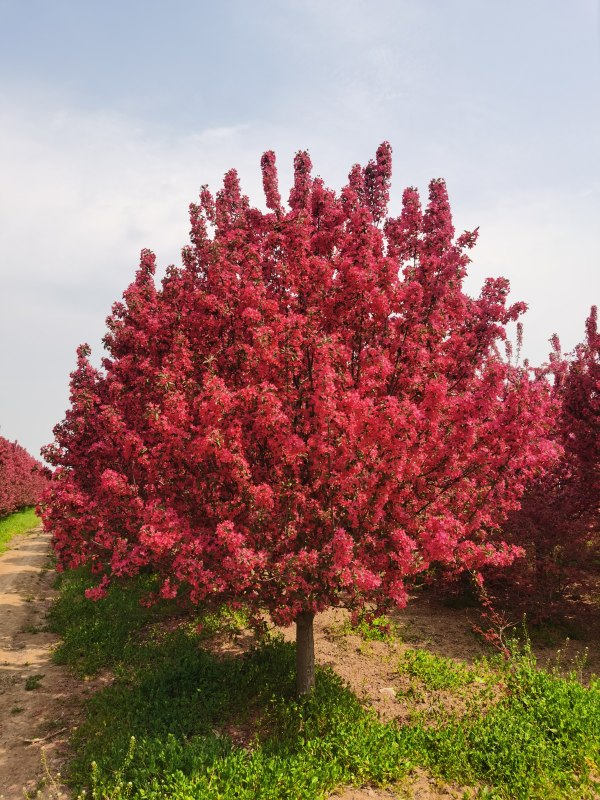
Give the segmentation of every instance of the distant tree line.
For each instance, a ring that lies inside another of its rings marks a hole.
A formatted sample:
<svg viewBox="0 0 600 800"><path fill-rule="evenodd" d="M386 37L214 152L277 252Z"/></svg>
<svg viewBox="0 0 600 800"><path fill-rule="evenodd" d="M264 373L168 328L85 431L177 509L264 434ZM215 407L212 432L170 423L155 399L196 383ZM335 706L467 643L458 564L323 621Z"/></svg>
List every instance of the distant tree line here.
<svg viewBox="0 0 600 800"><path fill-rule="evenodd" d="M0 518L26 507L36 504L47 481L43 465L35 459L19 444L0 437Z"/></svg>

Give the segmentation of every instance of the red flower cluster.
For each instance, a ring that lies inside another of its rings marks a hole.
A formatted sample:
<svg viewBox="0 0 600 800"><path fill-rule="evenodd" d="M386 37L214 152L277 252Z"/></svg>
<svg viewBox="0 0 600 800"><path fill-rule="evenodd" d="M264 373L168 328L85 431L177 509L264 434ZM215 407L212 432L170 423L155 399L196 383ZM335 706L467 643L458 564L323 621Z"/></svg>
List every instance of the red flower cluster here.
<svg viewBox="0 0 600 800"><path fill-rule="evenodd" d="M19 510L25 507L35 505L47 484L47 478L42 464L34 459L25 449L15 442L11 442L0 436L0 517Z"/></svg>
<svg viewBox="0 0 600 800"><path fill-rule="evenodd" d="M356 166L339 195L312 176L308 153L297 153L288 210L282 206L273 152L261 159L268 212L253 209L231 170L215 198L203 187L199 203L190 205L191 244L183 250L183 267L170 267L159 289L154 282L154 254L144 250L136 278L109 316L102 371L89 365L89 348L81 346L71 384L71 407L44 455L57 469L42 511L63 568L90 562L100 583L90 596L101 597L110 580L150 569L159 576L162 596L241 601L283 624L340 603L358 609L366 602L405 604L411 580L434 564L449 569L511 563L516 548L491 543L491 535L518 504L528 482L550 464L556 448L547 436L556 403L546 378L501 358L496 344L505 338L505 324L520 317L524 304L507 305L508 281L488 278L478 299L467 296L462 287L476 232L455 238L445 183L433 180L425 211L414 188L405 190L402 214L387 218L392 148L385 142L365 169Z"/></svg>

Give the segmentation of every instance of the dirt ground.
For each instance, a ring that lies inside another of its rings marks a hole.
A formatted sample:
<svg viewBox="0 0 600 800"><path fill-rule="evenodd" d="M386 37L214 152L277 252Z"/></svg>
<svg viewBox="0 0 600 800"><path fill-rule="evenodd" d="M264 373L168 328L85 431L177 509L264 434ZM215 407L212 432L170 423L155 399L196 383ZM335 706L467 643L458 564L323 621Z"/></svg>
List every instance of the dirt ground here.
<svg viewBox="0 0 600 800"><path fill-rule="evenodd" d="M60 798L59 788L41 787L41 780L46 771L55 776L64 757L66 744L76 719L79 701L86 687L64 668L54 665L51 660L51 650L57 638L46 630L46 614L54 595L52 587L55 573L49 568L49 544L47 535L39 530L29 534L16 537L11 548L0 556L0 797L4 800L22 800L28 794L33 798L40 787L42 798Z"/></svg>
<svg viewBox="0 0 600 800"><path fill-rule="evenodd" d="M52 663L51 651L58 638L46 630L46 614L54 596L54 573L50 566L48 537L39 530L28 535L17 537L11 549L0 556L0 800L21 800L25 797L38 797L42 800L67 800L69 793L60 784L59 772L68 754L68 740L80 717L83 698L99 686L99 681L82 681L65 668ZM315 650L318 663L331 666L351 687L364 704L372 706L382 720L396 720L401 724L415 711L425 712L444 700L438 693L426 694L419 699L403 699L406 679L397 672L398 660L407 648L425 647L433 653L470 662L484 653L484 647L471 630L476 618L474 609L450 609L435 600L422 598L391 617L398 627L399 636L391 642L367 641L348 631L346 611L329 610L315 619ZM402 786L383 790L370 787L341 789L331 795L331 800L371 800L461 798L473 796L469 787L443 785L420 771L409 777ZM576 656L589 647L586 673L600 673L600 648L597 637L592 637L595 646L579 641L554 641L539 649L538 655L542 663L552 662L560 649L562 662L568 667ZM247 647L248 633L222 643L222 651L234 653ZM231 731L232 738L244 744L245 731ZM286 639L294 639L294 628L283 629Z"/></svg>

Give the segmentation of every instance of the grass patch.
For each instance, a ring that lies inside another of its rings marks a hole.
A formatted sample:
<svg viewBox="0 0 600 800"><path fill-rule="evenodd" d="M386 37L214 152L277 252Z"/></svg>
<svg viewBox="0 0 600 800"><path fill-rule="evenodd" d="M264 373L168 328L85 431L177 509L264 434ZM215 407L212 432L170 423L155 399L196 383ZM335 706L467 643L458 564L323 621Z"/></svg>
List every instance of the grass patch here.
<svg viewBox="0 0 600 800"><path fill-rule="evenodd" d="M419 679L427 689L435 691L456 689L467 686L477 678L477 671L468 668L464 662L457 662L447 658L441 657L422 649L412 649L406 651L400 660L399 671Z"/></svg>
<svg viewBox="0 0 600 800"><path fill-rule="evenodd" d="M333 672L319 669L315 694L301 703L293 699L295 659L293 645L277 640L267 641L243 659L220 659L198 648L194 637L181 631L170 635L154 653L153 666L139 669L129 682L119 682L94 697L89 704L87 722L76 732L76 757L71 774L76 786L91 785L92 797L179 798L317 798L342 783L384 783L404 777L409 768L407 738L401 729L380 725L372 714L366 712ZM245 747L236 746L227 732L231 724L237 728L252 719L253 727Z"/></svg>
<svg viewBox="0 0 600 800"><path fill-rule="evenodd" d="M54 652L54 661L59 664L69 664L81 675L94 675L103 669L112 668L122 672L132 660L139 659L144 651L140 649L142 632L146 633L149 626L174 614L177 610L173 603L161 603L147 608L139 602L155 588L153 578L144 575L122 586L111 586L105 599L94 602L84 596L85 589L97 583L86 568L60 573L55 584L61 595L48 613L49 630L62 636L62 640Z"/></svg>
<svg viewBox="0 0 600 800"><path fill-rule="evenodd" d="M537 669L534 657L527 646L506 663L496 662L496 671L504 690L503 697L483 714L478 711L476 698L468 715L458 720L421 730L416 743L424 758L423 766L448 780L459 780L465 783L481 782L491 787L485 797L512 798L592 798L598 796L600 755L600 682L595 678L586 689L578 680L575 671L567 677Z"/></svg>
<svg viewBox="0 0 600 800"><path fill-rule="evenodd" d="M7 550L13 537L19 534L27 532L39 526L40 521L35 512L35 508L29 508L22 511L12 514L0 519L0 553Z"/></svg>
<svg viewBox="0 0 600 800"><path fill-rule="evenodd" d="M593 680L586 689L576 678L538 670L528 647L515 652L510 661L488 661L472 667L418 650L408 651L399 668L431 690L461 693L470 682L484 679L498 689L494 705L473 692L468 713L455 718L443 713L427 724L417 719L404 726L380 723L331 669L318 669L314 695L299 701L294 698L294 645L267 636L248 653L238 657L216 657L207 646L213 633L234 633L245 621L243 614L224 611L200 616L192 622L167 619L173 607L142 608L137 599L148 587L144 578L125 589L112 588L107 599L92 604L81 596L89 578L81 572L61 578L62 596L52 615L54 628L61 631L65 640L56 657L85 673L111 667L116 677L112 684L89 698L85 719L74 735L69 780L76 792L85 789L94 800L147 800L195 798L227 800L323 798L338 785L388 785L400 780L417 765L441 779L479 787L479 797L522 800L529 798L593 798L600 760L600 684Z"/></svg>
<svg viewBox="0 0 600 800"><path fill-rule="evenodd" d="M543 623L535 624L529 624L528 629L532 640L537 646L556 647L562 644L568 639L575 640L580 640L586 638L580 627L573 621L561 620L563 621L547 621Z"/></svg>

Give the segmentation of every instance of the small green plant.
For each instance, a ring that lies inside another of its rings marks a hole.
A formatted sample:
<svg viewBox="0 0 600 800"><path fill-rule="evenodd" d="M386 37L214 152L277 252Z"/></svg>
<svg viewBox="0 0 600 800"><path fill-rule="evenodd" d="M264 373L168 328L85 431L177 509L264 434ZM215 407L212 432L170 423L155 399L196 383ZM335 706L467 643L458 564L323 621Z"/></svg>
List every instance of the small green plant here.
<svg viewBox="0 0 600 800"><path fill-rule="evenodd" d="M43 791L43 796L48 798L48 800L63 800L65 797L64 787L62 786L61 773L52 771L48 763L45 751L42 748L40 758L43 775L38 782L36 789L29 793L25 792L24 796L27 800L41 797ZM77 800L84 800L84 795Z"/></svg>
<svg viewBox="0 0 600 800"><path fill-rule="evenodd" d="M357 634L367 641L383 641L388 642L393 641L397 637L398 629L396 625L387 617L383 615L376 616L371 612L366 611L361 613L347 623L343 628L343 632L347 633L351 632Z"/></svg>
<svg viewBox="0 0 600 800"><path fill-rule="evenodd" d="M11 716L12 715L16 715L21 713L25 710L24 707L16 706L10 709Z"/></svg>
<svg viewBox="0 0 600 800"><path fill-rule="evenodd" d="M21 630L22 633L34 634L34 635L44 631L46 629L42 627L37 626L33 624L26 625Z"/></svg>
<svg viewBox="0 0 600 800"><path fill-rule="evenodd" d="M128 748L122 763L111 777L109 791L112 796L120 798L131 798L133 787L132 781L125 781L124 776L134 759L136 744L136 739L131 735ZM101 800L108 796L104 782L100 774L97 763L93 761L90 766L90 775L92 796L93 800ZM78 800L86 796L83 793L79 795Z"/></svg>
<svg viewBox="0 0 600 800"><path fill-rule="evenodd" d="M25 690L30 691L38 689L43 678L45 677L44 674L40 674L36 675L32 675L28 676L25 682Z"/></svg>

